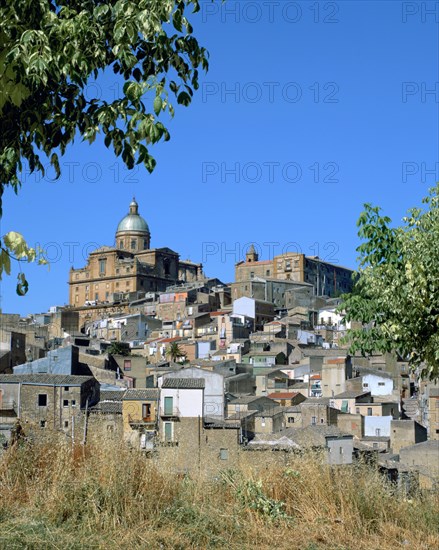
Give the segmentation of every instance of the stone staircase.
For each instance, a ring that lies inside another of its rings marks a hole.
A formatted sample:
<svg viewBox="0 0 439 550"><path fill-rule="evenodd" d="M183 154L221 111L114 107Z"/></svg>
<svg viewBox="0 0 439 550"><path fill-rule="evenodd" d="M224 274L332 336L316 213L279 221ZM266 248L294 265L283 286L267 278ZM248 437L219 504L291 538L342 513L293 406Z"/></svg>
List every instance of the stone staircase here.
<svg viewBox="0 0 439 550"><path fill-rule="evenodd" d="M420 422L421 417L421 413L418 400L411 398L403 398L402 401L402 408L404 415L413 420Z"/></svg>

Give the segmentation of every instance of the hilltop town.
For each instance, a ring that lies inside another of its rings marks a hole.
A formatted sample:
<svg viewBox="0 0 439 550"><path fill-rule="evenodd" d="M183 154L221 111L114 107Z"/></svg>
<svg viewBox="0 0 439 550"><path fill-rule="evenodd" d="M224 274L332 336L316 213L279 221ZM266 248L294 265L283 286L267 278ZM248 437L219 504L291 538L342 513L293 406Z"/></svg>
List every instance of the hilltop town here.
<svg viewBox="0 0 439 550"><path fill-rule="evenodd" d="M310 449L320 451L328 465L341 467L365 460L406 491L437 486L439 474L439 382L423 380L409 368L408 362L395 354L350 355L343 338L350 326L343 323L343 312L339 312L340 296L352 289L352 270L313 257L290 252L261 261L254 245L249 246L244 260L235 265L235 281L229 284L205 275L201 264L181 260L179 254L170 248L151 248L151 232L134 198L127 213L116 227L114 246L105 246L91 252L84 266L72 267L69 274L69 306L52 306L48 312L22 316L2 313L0 325L0 453L21 438L37 438L51 431L64 434L66 441L83 445L97 435L118 439L156 463L167 463L176 474L211 476L244 463L265 467L288 464L289 458Z"/></svg>

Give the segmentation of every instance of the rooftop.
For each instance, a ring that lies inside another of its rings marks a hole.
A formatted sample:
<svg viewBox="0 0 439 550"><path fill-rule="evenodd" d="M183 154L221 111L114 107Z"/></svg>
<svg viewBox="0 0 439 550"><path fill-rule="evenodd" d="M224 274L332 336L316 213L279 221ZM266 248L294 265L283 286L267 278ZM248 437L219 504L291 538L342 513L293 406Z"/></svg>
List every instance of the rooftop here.
<svg viewBox="0 0 439 550"><path fill-rule="evenodd" d="M273 399L291 399L295 397L300 394L297 392L276 392L268 394L268 398Z"/></svg>
<svg viewBox="0 0 439 550"><path fill-rule="evenodd" d="M248 396L243 396L237 397L237 398L230 401L229 403L233 405L236 404L247 404L260 399L269 399L264 396L246 395Z"/></svg>
<svg viewBox="0 0 439 550"><path fill-rule="evenodd" d="M205 380L200 378L167 378L163 381L162 388L165 389L205 389Z"/></svg>
<svg viewBox="0 0 439 550"><path fill-rule="evenodd" d="M102 390L101 388L100 395L100 402L107 401L121 401L125 393L125 390L120 391L114 390Z"/></svg>
<svg viewBox="0 0 439 550"><path fill-rule="evenodd" d="M159 389L155 388L150 388L146 389L127 389L123 397L123 401L134 400L157 400L160 393Z"/></svg>
<svg viewBox="0 0 439 550"><path fill-rule="evenodd" d="M40 373L42 374L4 374L0 375L0 384L17 384L19 383L29 385L67 386L79 386L91 380L96 380L91 376L84 376Z"/></svg>
<svg viewBox="0 0 439 550"><path fill-rule="evenodd" d="M94 406L89 408L91 412L106 414L122 414L122 401L106 401L104 402L99 402Z"/></svg>
<svg viewBox="0 0 439 550"><path fill-rule="evenodd" d="M370 392L366 391L359 391L349 390L336 395L334 395L334 399L356 399L356 398L370 395Z"/></svg>
<svg viewBox="0 0 439 550"><path fill-rule="evenodd" d="M325 426L317 425L315 426L309 426L305 428L288 428L274 434L259 434L248 444L258 446L285 447L289 448L326 447L327 438L334 438L342 437L353 438L353 436L341 431L335 426Z"/></svg>

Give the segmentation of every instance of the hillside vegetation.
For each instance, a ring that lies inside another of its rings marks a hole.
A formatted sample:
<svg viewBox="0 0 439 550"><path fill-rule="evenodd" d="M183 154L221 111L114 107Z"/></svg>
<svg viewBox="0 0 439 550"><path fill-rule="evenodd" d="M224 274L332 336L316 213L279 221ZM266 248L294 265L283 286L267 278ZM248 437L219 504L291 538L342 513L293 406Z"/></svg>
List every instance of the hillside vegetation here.
<svg viewBox="0 0 439 550"><path fill-rule="evenodd" d="M408 498L396 492L372 467L364 465L335 469L325 465L318 454L299 455L288 468L270 469L264 466L262 453L260 470L225 471L215 479L205 481L172 474L166 464L158 465L113 439L94 441L85 447L72 447L55 435L49 435L43 440L21 444L5 452L0 458L0 548L70 548L128 548L183 549L190 548L338 550L438 549L439 545L439 505L436 493L420 494Z"/></svg>

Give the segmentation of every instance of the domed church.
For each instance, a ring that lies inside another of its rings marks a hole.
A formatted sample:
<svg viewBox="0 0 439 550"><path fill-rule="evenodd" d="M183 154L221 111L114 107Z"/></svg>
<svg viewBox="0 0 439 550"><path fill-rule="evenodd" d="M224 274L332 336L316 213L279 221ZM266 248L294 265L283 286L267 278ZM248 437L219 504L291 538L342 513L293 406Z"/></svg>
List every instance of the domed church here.
<svg viewBox="0 0 439 550"><path fill-rule="evenodd" d="M116 230L114 247L104 246L90 253L85 267L76 269L72 267L70 271L69 282L69 302L71 306L81 307L85 305L112 302L120 295L129 295L130 300L135 299L137 293L140 298L140 293L164 291L167 287L178 283L200 281L204 280L202 265L179 260L179 254L168 248L150 249L151 236L149 226L145 220L139 213L138 204L134 198L129 206L129 212L119 223Z"/></svg>

